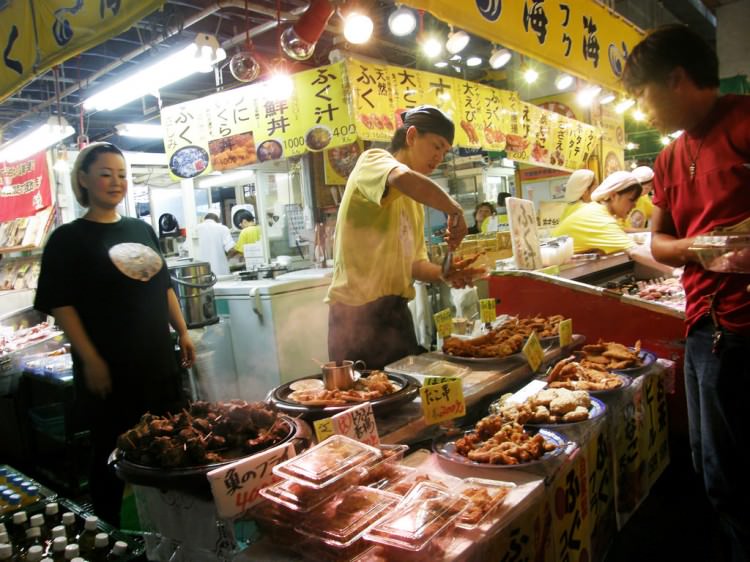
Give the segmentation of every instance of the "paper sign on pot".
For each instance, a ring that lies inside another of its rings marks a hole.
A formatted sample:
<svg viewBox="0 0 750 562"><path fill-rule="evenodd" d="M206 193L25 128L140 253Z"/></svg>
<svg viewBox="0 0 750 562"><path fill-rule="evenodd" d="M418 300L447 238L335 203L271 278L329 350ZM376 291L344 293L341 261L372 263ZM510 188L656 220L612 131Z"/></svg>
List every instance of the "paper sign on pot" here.
<svg viewBox="0 0 750 562"><path fill-rule="evenodd" d="M334 434L343 435L372 446L380 445L377 426L370 402L366 402L352 407L329 418L325 418L314 422L316 436L319 442Z"/></svg>
<svg viewBox="0 0 750 562"><path fill-rule="evenodd" d="M207 475L218 514L222 518L229 519L239 516L262 499L259 494L259 490L273 481L272 467L296 455L293 443L283 443L262 452L208 472Z"/></svg>

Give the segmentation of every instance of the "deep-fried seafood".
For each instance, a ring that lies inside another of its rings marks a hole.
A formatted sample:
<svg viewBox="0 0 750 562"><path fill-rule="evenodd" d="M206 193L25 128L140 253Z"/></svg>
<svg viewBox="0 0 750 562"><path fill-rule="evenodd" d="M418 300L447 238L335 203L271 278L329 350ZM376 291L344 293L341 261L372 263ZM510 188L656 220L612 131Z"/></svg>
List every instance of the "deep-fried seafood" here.
<svg viewBox="0 0 750 562"><path fill-rule="evenodd" d="M524 430L520 424L510 423L503 426L493 436L486 440L481 440L476 433L470 433L455 442L457 452L473 461L481 463L513 465L519 464L540 458L547 452L555 449L555 445L544 440L543 436L539 434L532 436Z"/></svg>
<svg viewBox="0 0 750 562"><path fill-rule="evenodd" d="M294 391L287 395L287 399L296 402L309 406L334 406L373 400L398 391L399 387L393 384L385 372L374 371L367 377L359 378L353 389L344 390L311 389Z"/></svg>
<svg viewBox="0 0 750 562"><path fill-rule="evenodd" d="M574 361L575 357L571 356L558 362L552 369L547 378L550 388L565 388L571 390L610 390L622 386L622 380L615 374L608 372L606 366L602 365L602 361L611 365L621 365L623 362L609 363L610 359L601 355L588 356L592 359L583 359L579 362ZM585 346L599 349L601 346Z"/></svg>

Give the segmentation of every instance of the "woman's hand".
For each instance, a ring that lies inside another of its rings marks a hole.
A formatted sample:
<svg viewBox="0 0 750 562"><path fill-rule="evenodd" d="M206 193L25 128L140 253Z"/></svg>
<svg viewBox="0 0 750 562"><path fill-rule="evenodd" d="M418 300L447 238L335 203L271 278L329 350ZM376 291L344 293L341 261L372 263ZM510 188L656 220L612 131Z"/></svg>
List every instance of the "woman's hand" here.
<svg viewBox="0 0 750 562"><path fill-rule="evenodd" d="M112 385L110 373L107 363L97 354L96 354L83 361L83 370L86 386L91 393L102 399L106 398L112 391Z"/></svg>
<svg viewBox="0 0 750 562"><path fill-rule="evenodd" d="M195 363L195 347L187 331L185 331L179 334L179 342L181 358L181 366L185 368L189 368Z"/></svg>

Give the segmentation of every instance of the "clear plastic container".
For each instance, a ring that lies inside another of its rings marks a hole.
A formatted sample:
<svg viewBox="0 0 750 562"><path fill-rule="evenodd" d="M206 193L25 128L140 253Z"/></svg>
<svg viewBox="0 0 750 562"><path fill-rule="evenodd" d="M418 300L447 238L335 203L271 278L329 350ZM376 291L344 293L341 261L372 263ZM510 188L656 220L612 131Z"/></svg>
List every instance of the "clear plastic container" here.
<svg viewBox="0 0 750 562"><path fill-rule="evenodd" d="M431 541L449 527L454 526L470 502L460 495L452 493L440 486L427 482L421 482L410 492L398 506L366 533L365 538L370 541L417 552L428 547Z"/></svg>
<svg viewBox="0 0 750 562"><path fill-rule="evenodd" d="M498 514L499 509L508 493L516 487L515 483L476 478L466 478L460 493L465 498L469 500L469 505L459 518L456 526L468 530L474 529Z"/></svg>
<svg viewBox="0 0 750 562"><path fill-rule="evenodd" d="M463 487L463 481L459 478L444 474L429 474L421 470L413 469L401 479L393 482L381 489L402 496L406 496L420 483L425 482L442 488L450 492L457 492Z"/></svg>
<svg viewBox="0 0 750 562"><path fill-rule="evenodd" d="M698 236L690 248L696 255L698 259L705 269L717 272L732 273L750 273L750 234L736 234L734 235L716 235Z"/></svg>
<svg viewBox="0 0 750 562"><path fill-rule="evenodd" d="M382 488L376 484L385 481L390 481L400 473L398 469L398 463L403 459L404 455L408 449L408 445L386 445L382 444L378 446L382 454L382 458L372 463L359 468L358 473L359 484L372 487Z"/></svg>
<svg viewBox="0 0 750 562"><path fill-rule="evenodd" d="M431 359L422 355L407 356L385 367L385 371L400 374L414 376L421 379L428 376L445 377L463 377L471 373L471 369L447 361Z"/></svg>
<svg viewBox="0 0 750 562"><path fill-rule="evenodd" d="M273 467L273 472L278 476L292 480L314 488L322 488L334 482L356 468L366 463L370 463L382 457L381 451L377 448L366 445L348 437L340 435L333 435L324 441L301 454Z"/></svg>
<svg viewBox="0 0 750 562"><path fill-rule="evenodd" d="M339 480L323 488L313 488L292 480L283 480L273 485L262 488L259 493L265 498L297 512L307 513L314 509L334 495L351 485L354 478L339 478Z"/></svg>
<svg viewBox="0 0 750 562"><path fill-rule="evenodd" d="M400 497L376 489L360 486L345 489L318 508L315 517L308 518L300 528L301 533L321 540L327 544L339 547L347 547L351 545L363 535L365 531L380 519L400 501Z"/></svg>

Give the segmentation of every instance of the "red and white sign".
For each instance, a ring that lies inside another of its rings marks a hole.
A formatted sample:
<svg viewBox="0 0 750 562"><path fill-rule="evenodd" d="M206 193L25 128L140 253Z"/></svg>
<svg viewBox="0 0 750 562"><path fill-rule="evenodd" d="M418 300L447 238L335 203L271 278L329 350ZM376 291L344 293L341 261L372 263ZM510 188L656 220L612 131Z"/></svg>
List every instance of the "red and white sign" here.
<svg viewBox="0 0 750 562"><path fill-rule="evenodd" d="M0 162L0 222L34 215L39 211L51 205L51 195L49 170L46 159L46 152L42 151L34 156L14 163Z"/></svg>

